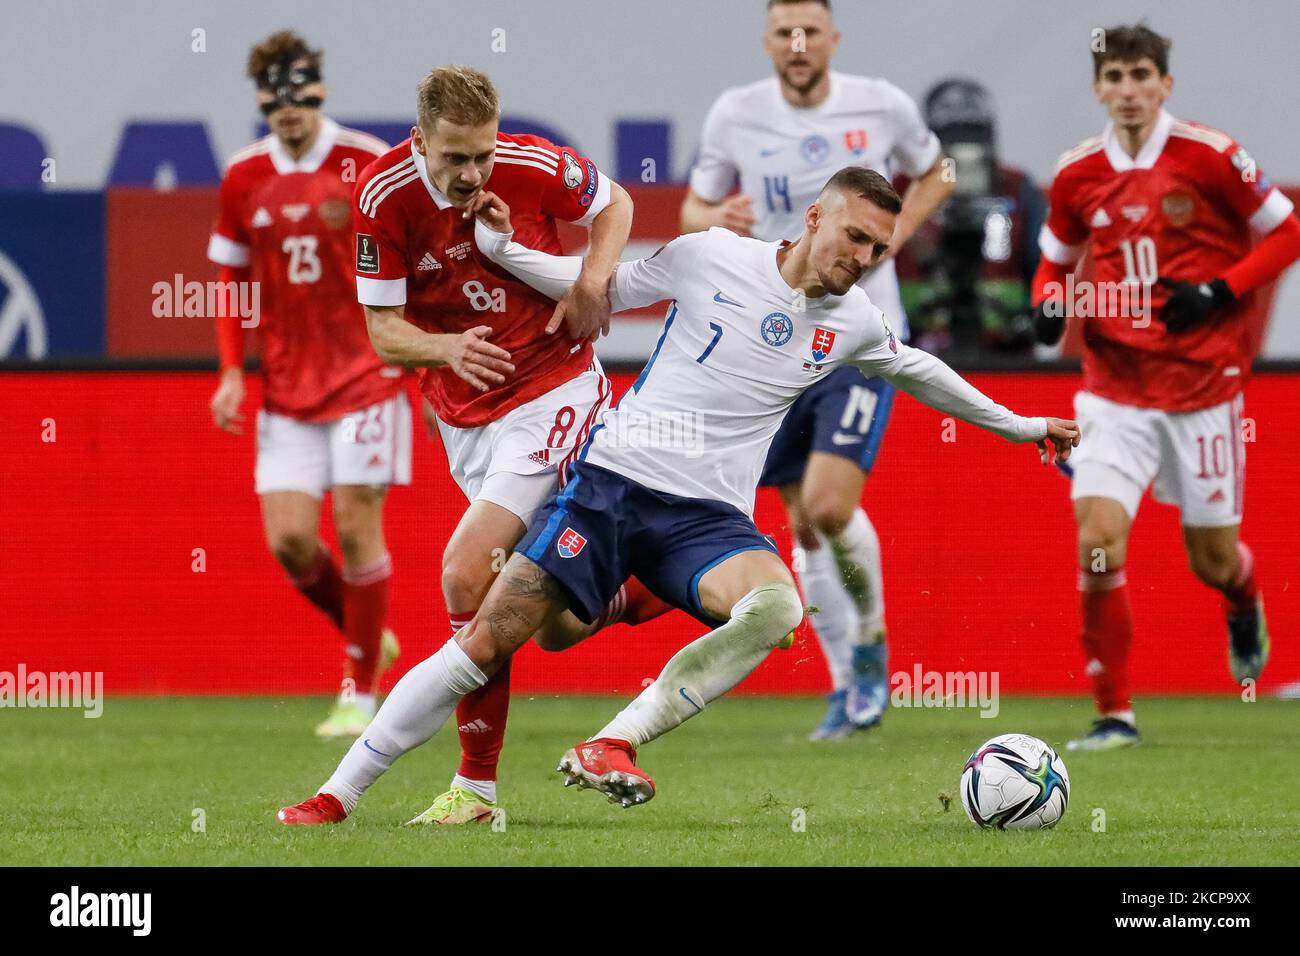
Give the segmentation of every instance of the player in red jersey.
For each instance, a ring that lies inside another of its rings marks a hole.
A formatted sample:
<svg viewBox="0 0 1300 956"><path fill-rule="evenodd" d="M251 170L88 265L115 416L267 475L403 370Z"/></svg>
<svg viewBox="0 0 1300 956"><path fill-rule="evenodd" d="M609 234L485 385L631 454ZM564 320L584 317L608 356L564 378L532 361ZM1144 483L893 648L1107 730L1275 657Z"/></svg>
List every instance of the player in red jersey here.
<svg viewBox="0 0 1300 956"><path fill-rule="evenodd" d="M500 133L498 96L487 76L463 66L434 69L419 85L417 125L409 138L368 167L356 187L355 208L357 297L364 306L374 349L387 362L419 370L422 390L434 408L453 476L470 503L443 555L442 586L452 635L473 618L496 575L536 509L553 496L567 465L610 400L611 387L592 351L591 340L609 327L606 287L629 233L633 207L626 192L575 151L535 136ZM559 254L556 220L563 219L589 228L590 240L581 280L559 306L484 258L475 247L470 206L489 184L514 209L518 241L537 249ZM456 712L463 757L449 790L411 823L460 823L487 819L496 807L496 774L509 706L509 669L503 668L482 688L467 696Z"/></svg>
<svg viewBox="0 0 1300 956"><path fill-rule="evenodd" d="M1168 70L1169 41L1142 25L1107 29L1101 52L1094 52L1094 93L1112 119L1106 130L1063 155L1050 191L1050 215L1041 234L1042 259L1034 285L1039 339L1050 345L1060 339L1067 310L1083 323L1084 387L1076 397L1076 415L1085 438L1072 462L1072 495L1078 529L1079 589L1082 595L1083 642L1100 718L1070 749L1103 750L1139 742L1127 681L1127 656L1133 628L1125 575L1127 536L1145 490L1180 509L1185 548L1195 575L1225 596L1231 673L1238 682L1257 678L1269 655L1268 633L1251 550L1239 539L1245 454L1242 432L1242 393L1252 361L1246 317L1251 291L1272 279L1300 255L1300 227L1290 201L1269 183L1247 152L1224 132L1176 119L1162 108L1174 85ZM1091 286L1067 275L1086 251L1094 269ZM1263 236L1252 249L1251 230Z"/></svg>
<svg viewBox="0 0 1300 956"><path fill-rule="evenodd" d="M264 384L263 408L258 412L256 482L268 545L299 591L329 617L346 640L346 679L330 716L315 729L321 737L355 737L373 716L379 675L397 653L396 639L385 628L391 569L381 523L387 485L410 483L411 413L401 387L402 371L385 365L369 346L363 314L356 304L352 265L351 195L358 173L388 148L373 136L343 128L320 113L325 90L320 78L320 55L293 33L280 31L252 49L247 68L272 133L233 156L221 186L218 218L210 239L208 257L221 266L221 281L257 284ZM216 426L240 435L243 403L243 329L240 318L228 313L217 317L221 372L210 406ZM343 562L340 569L319 535L321 503L328 489Z"/></svg>

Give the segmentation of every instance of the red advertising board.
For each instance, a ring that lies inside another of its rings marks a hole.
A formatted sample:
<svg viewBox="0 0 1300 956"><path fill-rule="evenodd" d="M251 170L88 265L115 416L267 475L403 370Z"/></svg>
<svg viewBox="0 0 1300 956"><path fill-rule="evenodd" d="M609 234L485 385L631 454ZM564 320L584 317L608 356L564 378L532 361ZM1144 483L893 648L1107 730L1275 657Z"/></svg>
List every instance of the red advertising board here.
<svg viewBox="0 0 1300 956"><path fill-rule="evenodd" d="M214 376L197 373L10 373L0 373L0 441L5 451L0 517L0 669L103 670L108 692L293 693L330 691L340 675L341 639L290 586L264 545L253 485L253 439L217 432L206 411ZM864 499L883 543L892 670L997 670L1003 692L1063 693L1084 692L1068 483L1054 468L1039 466L1032 446L1013 446L964 424L948 442L940 415L901 396ZM1131 665L1138 693L1234 692L1226 666L1226 639L1218 596L1198 583L1186 567L1175 511L1147 500L1134 530L1128 566L1137 630ZM1300 598L1293 532L1300 519L1291 419L1300 402L1300 377L1272 373L1259 375L1247 389L1246 414L1255 424L1248 455L1244 536L1256 550L1275 646L1261 691L1300 679L1300 645L1284 638L1300 629ZM395 567L392 623L407 651L393 677L437 648L448 632L438 581L440 553L464 506L438 443L417 435L414 485L391 493L386 529ZM702 627L679 611L641 628L616 627L565 654L546 654L531 645L521 653L514 682L523 693L632 693ZM970 375L981 388L1018 411L1067 415L1077 378L1063 373ZM773 655L741 689L754 693L820 692L828 685L820 651L811 642ZM789 540L776 496L762 492L755 517L789 556ZM617 376L620 393L632 378Z"/></svg>

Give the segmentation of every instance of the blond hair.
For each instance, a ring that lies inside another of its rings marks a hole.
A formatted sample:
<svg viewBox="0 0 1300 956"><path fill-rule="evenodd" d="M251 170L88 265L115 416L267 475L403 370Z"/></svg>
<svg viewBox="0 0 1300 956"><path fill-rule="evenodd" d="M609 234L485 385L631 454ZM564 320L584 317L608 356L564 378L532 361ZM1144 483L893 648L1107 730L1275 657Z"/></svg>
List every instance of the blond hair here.
<svg viewBox="0 0 1300 956"><path fill-rule="evenodd" d="M432 131L439 117L459 126L479 126L497 119L500 111L497 93L490 79L482 72L463 65L451 65L433 70L422 79L417 88L417 118L420 128Z"/></svg>

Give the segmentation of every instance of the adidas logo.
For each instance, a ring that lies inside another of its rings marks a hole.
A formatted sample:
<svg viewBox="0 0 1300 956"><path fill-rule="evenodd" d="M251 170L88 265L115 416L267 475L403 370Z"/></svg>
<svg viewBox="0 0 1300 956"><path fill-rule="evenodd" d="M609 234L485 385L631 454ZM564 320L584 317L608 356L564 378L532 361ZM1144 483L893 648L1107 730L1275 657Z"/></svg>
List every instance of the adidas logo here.
<svg viewBox="0 0 1300 956"><path fill-rule="evenodd" d="M383 456L375 452L367 463L367 468L382 466L384 463Z"/></svg>
<svg viewBox="0 0 1300 956"><path fill-rule="evenodd" d="M269 226L273 224L273 220L269 212L263 207L259 207L252 218L251 225L256 228Z"/></svg>
<svg viewBox="0 0 1300 956"><path fill-rule="evenodd" d="M549 464L549 449L544 449L540 451L536 451L528 455L529 460L541 465L545 465Z"/></svg>
<svg viewBox="0 0 1300 956"><path fill-rule="evenodd" d="M1222 489L1218 489L1207 499L1207 503L1215 503L1224 501L1226 497Z"/></svg>
<svg viewBox="0 0 1300 956"><path fill-rule="evenodd" d="M417 265L417 271L424 271L437 270L442 268L441 264L431 253L427 251Z"/></svg>
<svg viewBox="0 0 1300 956"><path fill-rule="evenodd" d="M1095 229L1109 227L1112 223L1112 221L1103 208L1099 207L1094 214L1090 222L1090 226Z"/></svg>
<svg viewBox="0 0 1300 956"><path fill-rule="evenodd" d="M478 718L473 721L459 726L458 731L469 733L476 732L487 732L491 730L491 726L481 718Z"/></svg>

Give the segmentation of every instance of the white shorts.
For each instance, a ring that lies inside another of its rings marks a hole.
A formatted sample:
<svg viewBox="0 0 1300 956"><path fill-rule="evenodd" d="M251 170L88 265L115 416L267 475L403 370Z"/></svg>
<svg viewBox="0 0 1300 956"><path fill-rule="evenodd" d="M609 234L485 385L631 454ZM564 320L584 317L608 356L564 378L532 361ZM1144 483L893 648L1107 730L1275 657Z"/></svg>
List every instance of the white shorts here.
<svg viewBox="0 0 1300 956"><path fill-rule="evenodd" d="M1183 527L1227 527L1241 523L1245 453L1242 429L1242 395L1213 407L1185 413L1173 413L1117 403L1082 390L1075 397L1075 415L1081 430L1081 442L1070 458L1073 474L1071 498L1104 497L1119 501L1131 518L1135 517L1143 494L1149 485L1156 500L1179 507Z"/></svg>
<svg viewBox="0 0 1300 956"><path fill-rule="evenodd" d="M534 512L556 494L567 468L608 404L613 387L594 358L592 367L563 384L483 426L461 429L439 421L439 428L454 480L470 502L485 500L507 509L528 526Z"/></svg>
<svg viewBox="0 0 1300 956"><path fill-rule="evenodd" d="M400 395L328 422L310 423L263 410L258 411L255 483L258 495L279 491L300 491L321 499L328 488L344 485L387 486L411 483L412 440L411 410L405 394Z"/></svg>

